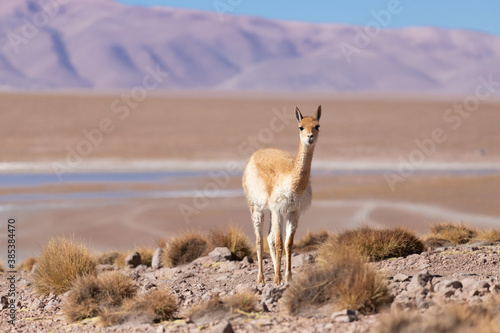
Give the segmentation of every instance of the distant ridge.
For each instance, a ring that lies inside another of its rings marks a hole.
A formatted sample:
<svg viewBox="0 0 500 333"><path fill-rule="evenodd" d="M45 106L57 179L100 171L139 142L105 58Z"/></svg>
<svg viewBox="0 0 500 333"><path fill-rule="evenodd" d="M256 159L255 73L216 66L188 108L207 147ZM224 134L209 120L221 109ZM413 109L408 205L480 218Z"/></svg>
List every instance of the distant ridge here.
<svg viewBox="0 0 500 333"><path fill-rule="evenodd" d="M153 88L170 90L189 89L248 90L261 91L346 91L403 92L465 94L474 92L479 76L500 82L500 37L470 31L450 30L427 27L383 30L364 47L351 54L349 63L340 46L350 45L355 46L354 37L363 28L336 24L322 24L282 21L246 16L225 15L222 21L217 13L178 9L129 6L109 0L71 0L65 5L59 5L57 0L45 1L53 5L44 10L37 1L18 0L0 2L0 90L51 90L55 89L122 90L142 85L148 70L169 73ZM500 83L495 93L500 95Z"/></svg>

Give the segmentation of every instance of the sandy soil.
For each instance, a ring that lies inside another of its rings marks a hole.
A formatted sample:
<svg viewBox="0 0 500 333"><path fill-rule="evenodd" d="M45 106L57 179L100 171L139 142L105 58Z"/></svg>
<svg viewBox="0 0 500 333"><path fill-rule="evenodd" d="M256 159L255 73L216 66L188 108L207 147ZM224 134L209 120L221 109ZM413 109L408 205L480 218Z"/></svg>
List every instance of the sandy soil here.
<svg viewBox="0 0 500 333"><path fill-rule="evenodd" d="M75 151L81 141L87 140L82 131L97 129L104 118L110 120L102 139L85 158L158 159L225 159L246 160L253 146L277 146L294 152L298 146L293 109L297 104L305 114L312 114L318 104L322 104L321 136L315 158L319 160L340 160L397 161L400 155L406 159L416 147L415 140L432 139L432 131L440 127L447 139L438 145L428 160L498 162L500 158L498 123L500 119L499 101L486 101L466 118L446 113L456 103L461 103L463 98L427 98L423 96L411 96L404 98L387 98L364 95L343 96L339 95L280 95L276 97L268 95L229 95L185 94L151 95L141 102L126 104L119 93L106 95L74 94L54 94L0 94L0 102L3 110L0 116L0 139L5 142L0 159L4 162L22 161L65 160L68 146Z"/></svg>

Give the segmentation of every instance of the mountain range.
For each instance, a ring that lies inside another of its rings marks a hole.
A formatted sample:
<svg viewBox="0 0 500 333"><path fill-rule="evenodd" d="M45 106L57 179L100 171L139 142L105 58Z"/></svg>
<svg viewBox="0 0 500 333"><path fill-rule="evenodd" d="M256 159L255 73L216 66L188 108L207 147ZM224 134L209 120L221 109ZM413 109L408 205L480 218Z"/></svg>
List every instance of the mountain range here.
<svg viewBox="0 0 500 333"><path fill-rule="evenodd" d="M123 90L142 85L145 77L153 70L169 73L156 89L174 90L185 89L208 90L297 91L321 91L419 92L463 94L473 92L480 76L492 76L493 80L500 81L500 37L472 31L443 29L432 27L418 27L395 29L382 29L368 37L363 26L298 22L172 8L131 6L108 0L47 0L43 1L21 0L0 2L0 90Z"/></svg>

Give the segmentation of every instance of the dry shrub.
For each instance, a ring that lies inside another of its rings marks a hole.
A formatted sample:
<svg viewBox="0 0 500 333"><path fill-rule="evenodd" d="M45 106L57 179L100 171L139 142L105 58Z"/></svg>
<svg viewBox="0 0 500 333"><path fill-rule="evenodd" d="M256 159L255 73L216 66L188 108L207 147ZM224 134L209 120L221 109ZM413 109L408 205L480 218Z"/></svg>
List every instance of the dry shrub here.
<svg viewBox="0 0 500 333"><path fill-rule="evenodd" d="M21 262L18 266L18 270L21 271L25 271L30 272L33 268L33 267L36 263L36 258L32 256L30 256Z"/></svg>
<svg viewBox="0 0 500 333"><path fill-rule="evenodd" d="M377 261L393 257L402 257L417 253L422 253L425 249L425 245L413 232L404 228L376 229L367 226L345 231L337 235L330 236L318 250L318 261L326 263L332 260L331 256L335 257L337 252L342 248L349 248L372 261Z"/></svg>
<svg viewBox="0 0 500 333"><path fill-rule="evenodd" d="M359 311L363 313L374 313L391 300L384 278L375 271L368 265L366 260L349 248L344 248L339 251L327 265L321 265L302 272L293 281L283 294L282 303L285 309L289 314L307 316L319 316L328 314L333 310L341 310L346 308Z"/></svg>
<svg viewBox="0 0 500 333"><path fill-rule="evenodd" d="M191 309L187 317L192 321L198 325L201 325L226 318L233 313L240 311L247 313L254 312L256 311L256 305L258 301L257 297L254 293L248 292L242 292L244 293L237 294L223 298L215 297L205 302L198 305Z"/></svg>
<svg viewBox="0 0 500 333"><path fill-rule="evenodd" d="M256 311L257 299L255 294L247 291L227 297L222 300L225 305L230 308L231 311L240 311L248 313Z"/></svg>
<svg viewBox="0 0 500 333"><path fill-rule="evenodd" d="M145 246L140 246L142 247L137 247L136 246L135 251L139 253L141 257L141 264L146 266L151 267L152 263L152 259L154 254L155 249Z"/></svg>
<svg viewBox="0 0 500 333"><path fill-rule="evenodd" d="M217 247L227 247L231 252L234 259L238 260L242 260L245 256L249 256L253 253L248 239L244 233L240 229L235 226L231 224L225 232L219 229L211 231L209 237L210 249L213 249Z"/></svg>
<svg viewBox="0 0 500 333"><path fill-rule="evenodd" d="M375 333L400 333L398 332L413 333L429 332L436 333L489 333L500 332L499 309L498 301L472 305L462 304L451 304L435 310L437 311L428 311L423 314L416 312L410 313L406 311L396 312L389 312L382 315L379 324L375 329Z"/></svg>
<svg viewBox="0 0 500 333"><path fill-rule="evenodd" d="M167 248L167 244L168 244L166 239L164 238L159 238L157 241L157 247L158 247L164 250Z"/></svg>
<svg viewBox="0 0 500 333"><path fill-rule="evenodd" d="M167 288L162 289L156 289L140 296L126 301L121 308L105 308L99 312L100 320L101 324L107 326L121 324L126 322L147 323L158 323L164 321L174 319L174 314L178 308L177 301Z"/></svg>
<svg viewBox="0 0 500 333"><path fill-rule="evenodd" d="M133 297L136 293L137 288L131 279L125 275L119 272L106 272L97 277L94 275L88 275L77 278L72 287L64 305L63 311L68 320L73 322L97 316L101 311L118 307L122 305L124 301Z"/></svg>
<svg viewBox="0 0 500 333"><path fill-rule="evenodd" d="M116 251L107 251L109 252L105 252L98 255L97 258L98 263L104 265L114 265L121 254L120 252Z"/></svg>
<svg viewBox="0 0 500 333"><path fill-rule="evenodd" d="M321 230L317 233L313 233L308 230L305 236L297 241L293 246L293 249L299 251L311 251L315 250L322 244L327 240L330 235L326 230Z"/></svg>
<svg viewBox="0 0 500 333"><path fill-rule="evenodd" d="M173 267L191 262L194 260L206 254L209 248L207 239L199 232L189 231L171 240L164 252L164 261L168 267Z"/></svg>
<svg viewBox="0 0 500 333"><path fill-rule="evenodd" d="M76 278L80 276L94 273L97 264L97 260L91 252L84 244L75 242L73 238L60 237L51 239L46 246L42 249L41 253L37 259L37 267L33 274L33 285L37 294L46 295L51 293L58 294L62 294L69 290Z"/></svg>
<svg viewBox="0 0 500 333"><path fill-rule="evenodd" d="M428 247L434 248L443 247L448 247L453 245L452 243L445 239L437 237L430 236L426 236L423 240L424 244Z"/></svg>
<svg viewBox="0 0 500 333"><path fill-rule="evenodd" d="M486 241L488 242L495 243L500 242L500 229L490 229L492 230L487 230L479 231L476 237L476 240Z"/></svg>
<svg viewBox="0 0 500 333"><path fill-rule="evenodd" d="M474 238L477 234L477 230L467 226L462 223L450 223L440 223L432 225L431 228L430 233L427 237L439 238L447 241L454 245L467 243Z"/></svg>

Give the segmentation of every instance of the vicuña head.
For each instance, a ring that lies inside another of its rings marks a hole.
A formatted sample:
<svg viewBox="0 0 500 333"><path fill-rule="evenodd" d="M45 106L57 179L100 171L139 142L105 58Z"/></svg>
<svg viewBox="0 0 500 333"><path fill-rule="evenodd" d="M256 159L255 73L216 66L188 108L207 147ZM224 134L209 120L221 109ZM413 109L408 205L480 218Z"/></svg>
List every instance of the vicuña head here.
<svg viewBox="0 0 500 333"><path fill-rule="evenodd" d="M271 212L271 227L267 238L275 271L274 283L281 284L282 278L280 269L283 247L281 232L284 218L286 221L286 235L285 239L286 261L286 280L290 281L292 277L291 268L291 249L300 214L308 208L311 201L312 193L309 180L311 164L315 145L319 135L319 122L321 115L321 106L319 106L314 116L303 116L296 106L295 113L298 122L300 141L298 152L295 156L283 150L267 148L256 151L251 157L245 168L243 176L243 186L250 209L255 231L258 263L259 269L257 283L264 283L264 279L262 266L263 238L263 218L266 211Z"/></svg>
<svg viewBox="0 0 500 333"><path fill-rule="evenodd" d="M297 106L295 109L295 114L299 124L300 135L301 143L305 145L311 145L315 144L318 138L319 134L319 120L321 116L321 106L319 106L316 113L315 117L309 116L304 117L301 113Z"/></svg>

